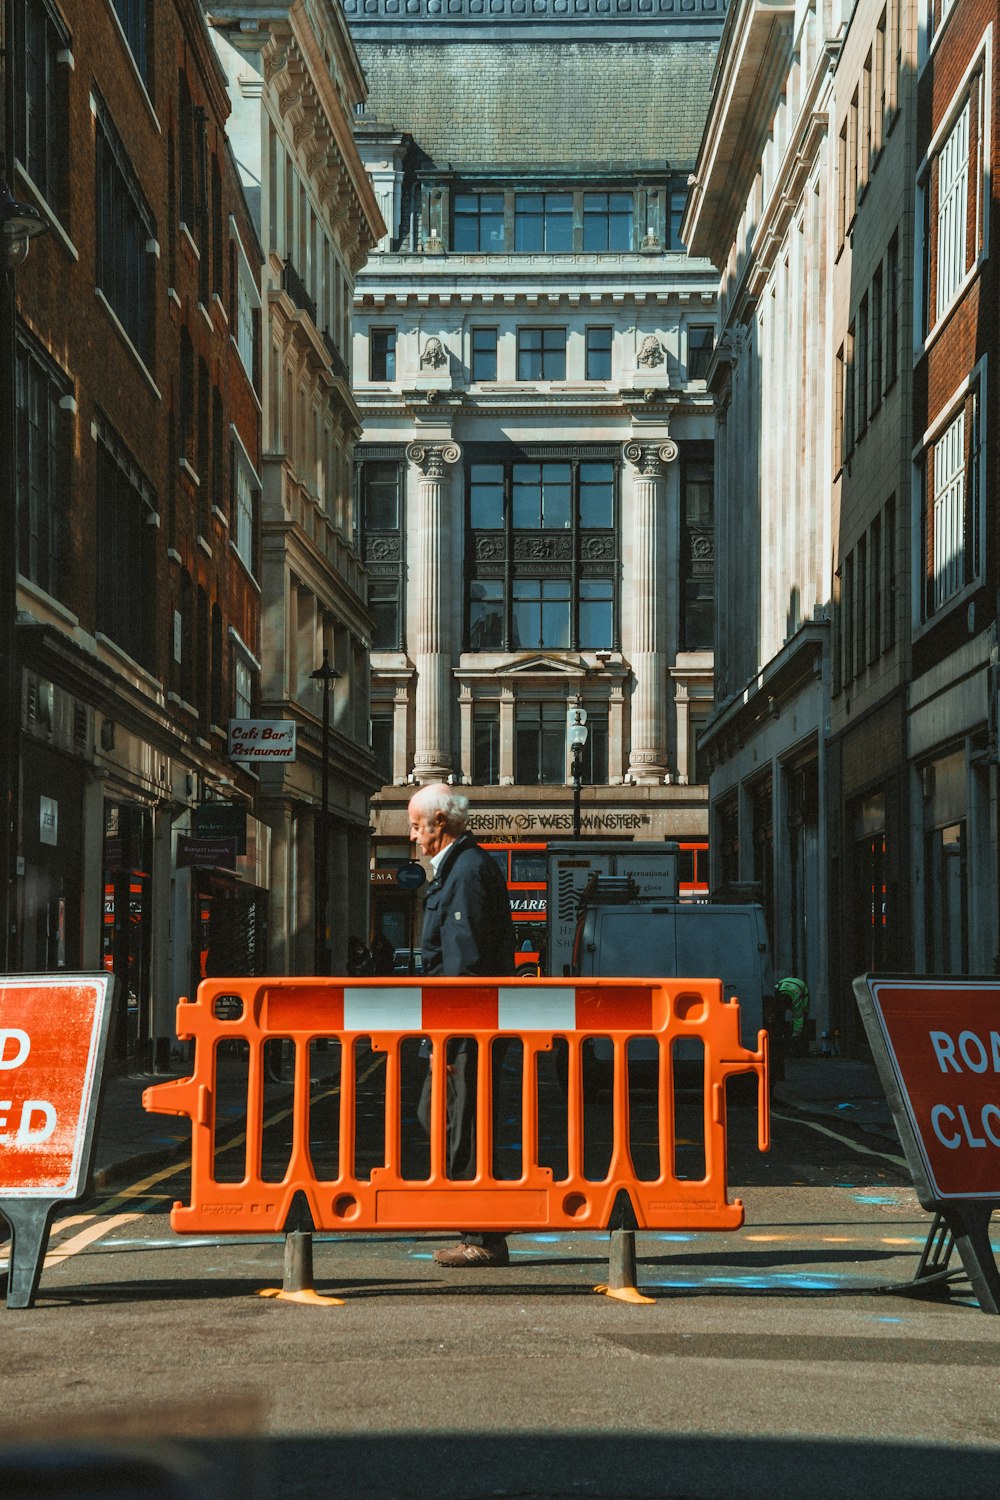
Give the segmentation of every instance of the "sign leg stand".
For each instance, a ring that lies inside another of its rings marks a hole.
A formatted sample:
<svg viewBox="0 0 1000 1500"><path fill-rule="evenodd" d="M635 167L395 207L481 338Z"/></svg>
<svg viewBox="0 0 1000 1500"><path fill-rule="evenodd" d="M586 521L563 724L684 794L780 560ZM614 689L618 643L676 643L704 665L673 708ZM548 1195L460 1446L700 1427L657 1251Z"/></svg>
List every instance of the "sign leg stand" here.
<svg viewBox="0 0 1000 1500"><path fill-rule="evenodd" d="M1000 1315L1000 1273L990 1241L990 1225L993 1209L992 1204L965 1202L959 1207L943 1206L941 1212L952 1234L963 1265L981 1309L985 1313Z"/></svg>
<svg viewBox="0 0 1000 1500"><path fill-rule="evenodd" d="M7 1309L27 1309L33 1307L46 1251L51 1221L57 1202L49 1200L7 1200L0 1204L0 1210L11 1227L11 1240L6 1303Z"/></svg>

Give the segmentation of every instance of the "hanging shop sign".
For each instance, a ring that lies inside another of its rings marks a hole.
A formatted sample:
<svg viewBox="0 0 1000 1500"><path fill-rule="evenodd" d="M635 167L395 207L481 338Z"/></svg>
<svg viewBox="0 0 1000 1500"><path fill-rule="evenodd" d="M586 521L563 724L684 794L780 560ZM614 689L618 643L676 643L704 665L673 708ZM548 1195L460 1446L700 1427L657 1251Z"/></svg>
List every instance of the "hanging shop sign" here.
<svg viewBox="0 0 1000 1500"><path fill-rule="evenodd" d="M247 854L247 809L242 803L217 801L203 803L193 811L193 832L200 839L235 839L235 854L242 856Z"/></svg>
<svg viewBox="0 0 1000 1500"><path fill-rule="evenodd" d="M229 724L229 743L228 752L230 760L256 763L267 762L295 761L296 757L296 723L292 720L278 720L230 719Z"/></svg>
<svg viewBox="0 0 1000 1500"><path fill-rule="evenodd" d="M177 838L176 861L176 868L193 867L219 867L235 869L237 857L236 839L232 837L203 838L180 834Z"/></svg>

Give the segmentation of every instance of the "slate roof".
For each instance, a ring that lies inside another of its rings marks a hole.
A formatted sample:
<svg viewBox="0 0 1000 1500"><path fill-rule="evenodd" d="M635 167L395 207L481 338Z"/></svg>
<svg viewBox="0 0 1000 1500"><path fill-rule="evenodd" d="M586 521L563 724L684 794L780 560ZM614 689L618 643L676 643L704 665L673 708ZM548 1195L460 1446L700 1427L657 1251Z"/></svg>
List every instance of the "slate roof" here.
<svg viewBox="0 0 1000 1500"><path fill-rule="evenodd" d="M367 117L411 134L418 147L439 167L558 167L602 170L616 167L694 169L707 113L718 39L657 40L593 43L538 43L529 46L472 40L414 47L402 42L356 42L369 87Z"/></svg>

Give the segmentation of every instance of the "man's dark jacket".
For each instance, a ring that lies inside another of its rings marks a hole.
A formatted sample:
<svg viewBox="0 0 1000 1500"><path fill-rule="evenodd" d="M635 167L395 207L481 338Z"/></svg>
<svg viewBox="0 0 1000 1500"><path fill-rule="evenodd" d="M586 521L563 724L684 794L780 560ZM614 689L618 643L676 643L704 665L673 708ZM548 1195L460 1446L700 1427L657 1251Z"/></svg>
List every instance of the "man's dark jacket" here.
<svg viewBox="0 0 1000 1500"><path fill-rule="evenodd" d="M423 969L427 975L474 976L511 975L514 971L514 936L506 883L495 861L480 848L471 834L465 833L448 846L437 875L429 887L425 901L421 945Z"/></svg>

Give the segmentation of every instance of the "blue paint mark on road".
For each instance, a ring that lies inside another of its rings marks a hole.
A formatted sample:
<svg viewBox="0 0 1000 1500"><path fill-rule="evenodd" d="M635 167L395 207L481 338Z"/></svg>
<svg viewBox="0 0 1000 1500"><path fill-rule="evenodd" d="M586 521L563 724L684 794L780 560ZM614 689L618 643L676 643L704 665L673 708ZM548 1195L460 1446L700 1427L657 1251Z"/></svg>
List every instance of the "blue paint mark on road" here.
<svg viewBox="0 0 1000 1500"><path fill-rule="evenodd" d="M872 1194L861 1192L853 1195L856 1202L868 1205L898 1206L898 1199L895 1195L887 1194Z"/></svg>
<svg viewBox="0 0 1000 1500"><path fill-rule="evenodd" d="M903 1321L901 1318L882 1316L875 1316L874 1321L882 1323L895 1324L899 1324Z"/></svg>

